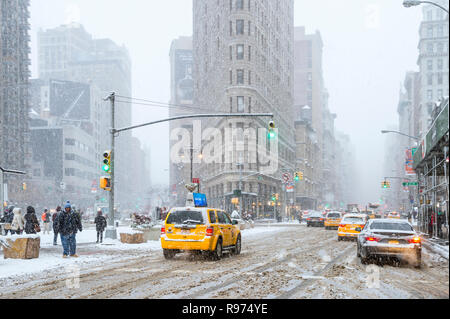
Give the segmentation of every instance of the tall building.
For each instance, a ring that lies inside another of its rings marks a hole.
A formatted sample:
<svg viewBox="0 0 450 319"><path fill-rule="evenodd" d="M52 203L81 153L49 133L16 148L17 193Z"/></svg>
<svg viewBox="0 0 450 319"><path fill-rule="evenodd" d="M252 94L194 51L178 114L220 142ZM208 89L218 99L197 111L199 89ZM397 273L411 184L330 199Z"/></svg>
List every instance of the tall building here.
<svg viewBox="0 0 450 319"><path fill-rule="evenodd" d="M193 76L193 60L192 37L180 37L177 39L173 40L170 51L171 79L170 88L171 96L170 103L173 107L169 109L170 118L194 112L192 108L193 104L194 83ZM171 201L174 206L184 206L187 190L184 185L192 182L190 179L190 153L189 156L184 156L182 162L176 163L170 160L170 183ZM182 129L187 131L192 135L192 125L183 125L184 121L173 121L169 123L169 132L176 134L178 129ZM176 142L176 139L170 139L170 150ZM191 151L187 149L187 154Z"/></svg>
<svg viewBox="0 0 450 319"><path fill-rule="evenodd" d="M330 121L325 122L328 112L328 94L324 85L322 65L323 47L322 39L319 31L313 34L305 34L305 26L294 28L295 35L294 50L295 59L294 64L294 108L300 119L308 121L314 135L312 139L315 149L311 149L299 142L297 146L297 159L303 169L307 166L301 162L309 158L308 152L314 151L313 158L316 160L312 163L308 162L313 167L307 169L309 173L306 182L299 184L296 191L297 195L297 204L303 209L317 209L324 199L324 195L323 191L325 190L324 174L330 175L330 171L328 166L326 173L323 169L325 152L324 151L324 129L328 133L327 137L332 137L332 132L334 128L334 123L330 113ZM313 190L308 193L315 198L304 197L306 187ZM332 142L328 139L325 143L331 148ZM297 127L303 129L301 125Z"/></svg>
<svg viewBox="0 0 450 319"><path fill-rule="evenodd" d="M276 206L276 214L287 212L285 190L282 183L282 172L294 172L295 151L293 105L293 67L294 63L293 42L294 38L293 23L294 0L271 1L263 0L214 1L202 0L194 0L193 5L194 28L193 37L194 67L194 105L208 109L212 112L241 113L272 112L278 129L277 144L278 168L269 174L260 174L263 164L258 153L255 161L250 151L252 137L247 138L245 133L258 128L267 128L268 118L251 119L216 119L202 121L203 129L214 128L221 134L225 141L232 141L230 136L224 137L229 128L243 132L234 137L234 148L212 163L203 163L195 173L196 177L201 179L201 186L208 196L209 204L231 210L238 209L260 215L268 213L274 216L274 207L271 200L272 194L280 194ZM236 196L235 190L241 190L242 196Z"/></svg>
<svg viewBox="0 0 450 319"><path fill-rule="evenodd" d="M131 73L131 61L126 47L116 45L111 39L95 39L77 22L55 28L39 31L38 36L39 60L38 67L40 80L64 80L96 85L105 98L110 92L115 92L119 96L116 100L116 128L131 126L131 107L129 98L132 94ZM131 132L124 132L116 139L115 174L115 181L117 186L116 197L117 202L123 207L134 205L134 199L129 196L133 193L133 174L129 174L132 169L133 157L139 155L133 153ZM99 116L107 117L110 110L109 102L103 102L102 107L105 112L100 112ZM109 123L108 131L111 126Z"/></svg>
<svg viewBox="0 0 450 319"><path fill-rule="evenodd" d="M0 1L0 166L10 169L16 169L28 172L29 166L29 146L28 115L28 80L30 75L29 66L29 54L30 50L29 43L29 0ZM20 193L24 177L17 177L13 175L7 175L5 181L8 185L8 193L11 201L17 201L16 195Z"/></svg>
<svg viewBox="0 0 450 319"><path fill-rule="evenodd" d="M425 135L433 121L433 116L440 112L435 112L436 105L440 105L437 100L449 95L449 16L442 9L432 5L425 5L423 8L423 20L420 26L419 35L420 33L420 39L418 47L419 51L418 65L420 70L421 84L421 101L420 105L421 111L421 119L419 128L420 136ZM448 1L442 0L435 1L448 9L449 5Z"/></svg>

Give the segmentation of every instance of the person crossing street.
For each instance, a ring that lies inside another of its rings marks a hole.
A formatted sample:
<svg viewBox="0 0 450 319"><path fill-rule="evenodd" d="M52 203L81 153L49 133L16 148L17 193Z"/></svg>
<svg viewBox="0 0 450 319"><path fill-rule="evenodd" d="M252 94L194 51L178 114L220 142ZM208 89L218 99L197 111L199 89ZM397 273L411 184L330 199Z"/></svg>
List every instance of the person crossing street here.
<svg viewBox="0 0 450 319"><path fill-rule="evenodd" d="M107 225L107 223L106 219L102 214L102 212L100 208L97 213L97 215L94 221L96 225L97 237L97 242L95 243L102 243L103 235L103 233Z"/></svg>
<svg viewBox="0 0 450 319"><path fill-rule="evenodd" d="M63 245L63 258L67 258L70 254L71 257L79 257L76 253L76 235L78 231L82 232L82 228L81 221L77 215L72 209L70 202L66 202L63 212L59 214L58 221L58 233L60 233L62 245Z"/></svg>

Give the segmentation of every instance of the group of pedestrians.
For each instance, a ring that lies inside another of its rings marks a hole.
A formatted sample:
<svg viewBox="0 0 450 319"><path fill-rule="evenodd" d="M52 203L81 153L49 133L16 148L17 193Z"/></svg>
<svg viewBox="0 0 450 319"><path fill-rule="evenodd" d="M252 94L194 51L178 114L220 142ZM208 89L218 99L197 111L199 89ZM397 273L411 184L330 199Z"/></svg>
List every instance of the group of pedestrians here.
<svg viewBox="0 0 450 319"><path fill-rule="evenodd" d="M63 258L72 257L79 257L76 253L76 236L78 232L82 232L82 227L81 216L72 206L67 200L62 211L61 205L57 207L55 212L52 215L46 208L41 216L43 223L43 234L50 233L50 224L52 221L54 234L53 241L53 245L57 245L57 238L59 233L61 239L61 243L63 247ZM11 235L17 234L19 235L24 232L27 234L35 234L41 231L38 219L35 210L32 206L28 206L26 214L22 215L22 209L14 206L9 206L4 213L0 222L11 225L6 231L6 236L10 231ZM102 243L103 239L103 233L107 225L106 218L102 215L102 211L98 210L95 220L97 235L97 243Z"/></svg>
<svg viewBox="0 0 450 319"><path fill-rule="evenodd" d="M4 212L1 222L10 225L9 229L5 229L5 235L9 233L12 235L16 234L20 235L24 232L27 234L36 234L39 229L39 223L36 216L34 208L31 206L27 206L27 212L23 215L22 209L18 207L10 206Z"/></svg>

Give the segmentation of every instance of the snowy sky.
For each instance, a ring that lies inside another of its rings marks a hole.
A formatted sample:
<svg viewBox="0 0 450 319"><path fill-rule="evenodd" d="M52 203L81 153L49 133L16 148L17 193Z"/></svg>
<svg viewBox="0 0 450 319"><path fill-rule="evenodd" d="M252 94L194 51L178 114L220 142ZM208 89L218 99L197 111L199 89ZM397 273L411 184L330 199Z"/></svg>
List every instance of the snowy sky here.
<svg viewBox="0 0 450 319"><path fill-rule="evenodd" d="M421 18L421 8L406 9L402 5L403 0L295 0L295 26L305 26L308 34L320 29L324 44L324 79L330 95L330 110L337 113L336 128L350 135L356 150L357 169L360 182L355 188L355 202L362 203L378 201L381 190L379 186L383 175L382 166L384 155L384 138L379 131L398 121L396 111L400 86L406 71L417 70L418 44L418 30ZM192 0L149 1L135 0L31 0L32 75L37 78L37 31L41 28L53 28L70 21L78 21L96 38L110 38L119 44L125 44L131 55L133 66L133 97L168 102L170 97L169 49L172 40L180 36L192 35ZM168 184L168 139L161 138L162 134L168 136L168 125L160 125L137 130L133 134L152 147L152 182L158 184ZM133 110L133 124L168 117L167 109L134 105Z"/></svg>

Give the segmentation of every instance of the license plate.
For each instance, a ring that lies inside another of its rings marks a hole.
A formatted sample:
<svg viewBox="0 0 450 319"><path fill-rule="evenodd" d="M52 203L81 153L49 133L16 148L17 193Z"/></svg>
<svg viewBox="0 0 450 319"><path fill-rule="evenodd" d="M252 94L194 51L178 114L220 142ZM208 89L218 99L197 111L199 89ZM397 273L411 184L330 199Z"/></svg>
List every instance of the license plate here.
<svg viewBox="0 0 450 319"><path fill-rule="evenodd" d="M182 229L181 232L181 234L190 234L191 233L190 230L186 230Z"/></svg>
<svg viewBox="0 0 450 319"><path fill-rule="evenodd" d="M399 244L399 241L393 240L388 242L390 243L388 244Z"/></svg>

